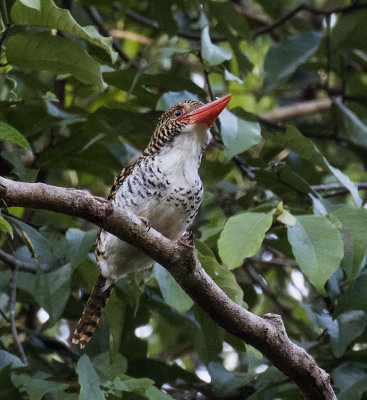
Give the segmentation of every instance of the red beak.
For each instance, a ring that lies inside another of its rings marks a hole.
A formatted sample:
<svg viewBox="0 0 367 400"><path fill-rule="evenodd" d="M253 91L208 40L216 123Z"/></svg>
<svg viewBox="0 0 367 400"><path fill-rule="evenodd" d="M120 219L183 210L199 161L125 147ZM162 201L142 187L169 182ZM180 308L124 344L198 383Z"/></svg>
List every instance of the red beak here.
<svg viewBox="0 0 367 400"><path fill-rule="evenodd" d="M232 96L231 94L230 94L204 105L197 109L191 111L185 114L181 117L179 119L188 123L188 124L192 124L200 122L206 124L210 128L213 123L229 102Z"/></svg>

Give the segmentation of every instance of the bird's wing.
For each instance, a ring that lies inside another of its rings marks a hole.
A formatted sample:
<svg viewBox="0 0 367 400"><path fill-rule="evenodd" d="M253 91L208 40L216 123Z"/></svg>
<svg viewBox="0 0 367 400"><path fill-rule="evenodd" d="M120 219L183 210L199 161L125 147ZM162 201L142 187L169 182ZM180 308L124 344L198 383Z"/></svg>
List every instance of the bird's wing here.
<svg viewBox="0 0 367 400"><path fill-rule="evenodd" d="M119 175L115 178L113 185L111 188L107 199L112 201L115 197L118 187L122 185L122 184L125 180L131 173L136 163L137 162L135 162L122 169L122 170ZM97 262L98 262L101 256L101 253L99 248L100 240L102 230L101 227L98 231L96 239L95 251L95 255Z"/></svg>

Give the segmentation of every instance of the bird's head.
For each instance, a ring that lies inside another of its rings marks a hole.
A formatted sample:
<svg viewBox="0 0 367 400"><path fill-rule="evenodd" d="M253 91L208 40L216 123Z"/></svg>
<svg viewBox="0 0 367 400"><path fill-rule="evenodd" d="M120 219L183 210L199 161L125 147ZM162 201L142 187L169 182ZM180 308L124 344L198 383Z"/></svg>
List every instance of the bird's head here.
<svg viewBox="0 0 367 400"><path fill-rule="evenodd" d="M206 104L196 100L188 100L182 101L173 106L167 111L161 115L151 140L145 152L149 154L161 152L160 151L175 140L175 138L182 134L188 134L192 136L192 140L197 140L197 136L204 136L219 115L227 105L231 98L230 94Z"/></svg>

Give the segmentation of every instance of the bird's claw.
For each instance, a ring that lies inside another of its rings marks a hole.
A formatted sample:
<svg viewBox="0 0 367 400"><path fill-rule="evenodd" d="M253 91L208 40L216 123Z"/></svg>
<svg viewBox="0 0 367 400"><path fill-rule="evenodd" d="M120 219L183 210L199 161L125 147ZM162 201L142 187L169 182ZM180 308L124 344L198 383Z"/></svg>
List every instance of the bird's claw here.
<svg viewBox="0 0 367 400"><path fill-rule="evenodd" d="M182 235L178 241L183 245L190 248L194 248L194 235L192 231L187 231Z"/></svg>
<svg viewBox="0 0 367 400"><path fill-rule="evenodd" d="M147 232L149 231L152 225L150 220L147 218L143 216L138 216L138 217L144 224L147 230Z"/></svg>

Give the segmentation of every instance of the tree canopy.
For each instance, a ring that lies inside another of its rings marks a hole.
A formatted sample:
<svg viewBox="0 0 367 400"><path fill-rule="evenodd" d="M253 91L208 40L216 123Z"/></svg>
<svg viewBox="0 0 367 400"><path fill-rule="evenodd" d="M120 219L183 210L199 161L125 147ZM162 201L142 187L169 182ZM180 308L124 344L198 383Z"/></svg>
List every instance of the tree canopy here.
<svg viewBox="0 0 367 400"><path fill-rule="evenodd" d="M323 0L303 3L295 1L164 0L130 1L68 0L0 0L0 172L3 177L22 182L39 183L82 190L105 199L117 173L146 146L161 112L182 99L210 100L231 93L233 98L212 129L214 141L204 157L200 171L205 188L203 204L193 226L197 259L207 273L234 303L258 315L281 314L289 338L306 350L331 377L332 386L339 399L364 400L367 395L367 272L366 268L367 230L366 190L367 104L366 1ZM81 353L69 339L98 274L93 252L97 228L88 218L7 204L0 192L0 398L40 400L131 399L168 400L172 398L247 399L302 399L302 387L262 355L261 346L250 345L212 320L161 264L155 263L152 270L135 273L119 281L92 340Z"/></svg>

